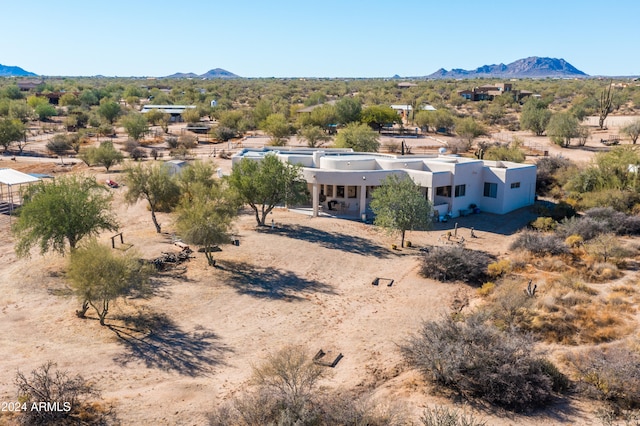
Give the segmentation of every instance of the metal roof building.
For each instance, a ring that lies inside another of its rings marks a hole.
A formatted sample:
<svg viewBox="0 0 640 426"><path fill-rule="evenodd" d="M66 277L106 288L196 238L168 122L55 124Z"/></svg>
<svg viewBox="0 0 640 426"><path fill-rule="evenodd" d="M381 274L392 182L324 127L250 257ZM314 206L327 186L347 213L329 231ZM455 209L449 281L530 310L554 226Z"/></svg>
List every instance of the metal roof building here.
<svg viewBox="0 0 640 426"><path fill-rule="evenodd" d="M22 193L21 189L22 185L28 185L40 181L40 178L8 168L2 168L0 171L0 215L12 215L14 208L22 203Z"/></svg>

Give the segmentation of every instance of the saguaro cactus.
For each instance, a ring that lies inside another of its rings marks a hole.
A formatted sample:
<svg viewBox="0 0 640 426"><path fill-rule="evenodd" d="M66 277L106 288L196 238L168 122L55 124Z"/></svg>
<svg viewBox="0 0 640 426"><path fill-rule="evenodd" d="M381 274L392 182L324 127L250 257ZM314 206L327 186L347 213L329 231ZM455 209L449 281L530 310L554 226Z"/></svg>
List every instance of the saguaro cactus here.
<svg viewBox="0 0 640 426"><path fill-rule="evenodd" d="M611 111L612 105L612 99L611 92L612 84L611 80L609 86L602 91L599 103L598 111L599 113L599 128L602 130L604 127L604 123L608 115Z"/></svg>

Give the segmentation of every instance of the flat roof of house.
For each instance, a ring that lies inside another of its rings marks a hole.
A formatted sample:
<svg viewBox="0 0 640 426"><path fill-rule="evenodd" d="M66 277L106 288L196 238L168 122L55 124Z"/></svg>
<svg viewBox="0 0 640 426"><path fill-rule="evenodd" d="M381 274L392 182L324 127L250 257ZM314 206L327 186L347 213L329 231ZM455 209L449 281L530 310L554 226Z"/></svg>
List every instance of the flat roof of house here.
<svg viewBox="0 0 640 426"><path fill-rule="evenodd" d="M36 177L18 171L13 169L7 168L2 168L0 171L0 183L4 184L9 186L22 184L33 183L39 181L40 179Z"/></svg>
<svg viewBox="0 0 640 426"><path fill-rule="evenodd" d="M146 113L152 110L156 109L166 113L173 114L180 114L187 109L193 109L197 107L193 105L156 105L148 104L143 106L140 112L142 113Z"/></svg>

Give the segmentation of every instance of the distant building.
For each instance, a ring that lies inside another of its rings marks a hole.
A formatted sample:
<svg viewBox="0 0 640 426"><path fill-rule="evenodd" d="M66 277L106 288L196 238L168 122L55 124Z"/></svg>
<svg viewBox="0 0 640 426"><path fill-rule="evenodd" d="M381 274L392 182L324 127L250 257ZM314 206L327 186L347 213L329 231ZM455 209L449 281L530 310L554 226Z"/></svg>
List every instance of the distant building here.
<svg viewBox="0 0 640 426"><path fill-rule="evenodd" d="M423 196L430 201L438 217L446 215L454 217L470 213L471 206L475 206L483 211L499 214L504 214L525 206L532 205L535 199L536 165L499 161L491 161L446 155L418 156L414 155L408 156L373 153L359 153L344 149L266 148L260 149L245 149L232 156L233 165L244 158L259 161L266 155L275 155L282 161L300 165L312 197L313 215L317 216L320 208L340 211L344 216L360 217L368 212L372 192L389 175L409 176L420 186Z"/></svg>
<svg viewBox="0 0 640 426"><path fill-rule="evenodd" d="M408 115L412 112L413 108L412 105L392 104L394 105L390 105L391 108L404 118L408 117ZM434 111L437 109L436 108L432 106L427 104L428 105L422 105L419 109L419 110L428 111Z"/></svg>
<svg viewBox="0 0 640 426"><path fill-rule="evenodd" d="M182 171L188 164L186 161L182 160L167 160L163 165L163 167L167 168L171 176L176 175L181 173Z"/></svg>
<svg viewBox="0 0 640 426"><path fill-rule="evenodd" d="M513 96L514 100L519 101L528 96L532 95L532 92L521 90L522 91L514 90L511 83L499 83L495 85L485 85L476 87L472 90L467 89L458 91L458 95L470 101L492 101L496 96L509 95Z"/></svg>
<svg viewBox="0 0 640 426"><path fill-rule="evenodd" d="M44 84L44 80L40 78L36 79L25 79L19 80L17 81L17 85L21 92L22 91L28 91L36 89L40 85Z"/></svg>
<svg viewBox="0 0 640 426"><path fill-rule="evenodd" d="M170 122L182 122L182 113L187 109L195 109L197 106L189 105L159 105L147 104L142 107L140 112L144 114L152 110L156 109L162 112L170 115Z"/></svg>

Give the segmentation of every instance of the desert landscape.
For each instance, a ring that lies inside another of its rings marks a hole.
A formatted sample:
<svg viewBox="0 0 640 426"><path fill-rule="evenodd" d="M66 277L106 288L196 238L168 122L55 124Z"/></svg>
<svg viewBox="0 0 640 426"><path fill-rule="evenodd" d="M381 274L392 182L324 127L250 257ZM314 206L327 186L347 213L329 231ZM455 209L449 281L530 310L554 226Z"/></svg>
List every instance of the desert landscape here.
<svg viewBox="0 0 640 426"><path fill-rule="evenodd" d="M74 313L80 306L64 278L65 258L52 254L21 259L15 256L7 218L3 218L0 247L1 339L4 355L0 363L0 401L11 401L16 398L14 378L17 371L28 372L48 361L92 381L101 392L101 404L113 407L121 424L161 424L196 425L205 423L207 414L249 387L253 368L275 350L287 344L304 345L312 356L318 350L343 356L328 372L321 385L336 389L354 389L373 398L380 404L400 404L415 420L426 407L453 404L450 400L429 391L420 374L405 364L397 348L426 321L470 309L479 302L477 289L462 283L443 283L419 276L420 248L441 244L438 237L456 225L468 248L487 252L499 259L507 255L516 232L537 216L528 207L504 216L481 214L436 224L433 230L407 234L414 247L391 250L398 235L389 235L372 225L333 217L312 218L301 212L278 208L270 215L273 227L257 228L251 211L243 211L233 228L240 245L225 245L216 254L217 268L208 267L203 254L194 252L192 260L154 276L154 293L149 299L123 299L113 309L104 328L91 315L82 321ZM156 235L145 202L129 205L123 201L124 187L112 189L113 203L125 244L115 249L135 251L146 259L181 250L174 243L171 215L158 214L165 232ZM491 425L597 424L589 401L568 400L546 411L521 415L457 403ZM2 164L28 173L86 173L95 175L98 181L120 180L121 165L108 173L72 159L65 162L2 158ZM212 146L202 145L193 153L229 173L230 160L211 158ZM594 139L585 148L567 151L578 160L587 161L599 147ZM245 138L233 147L265 144L265 138ZM0 424L11 424L15 414L2 412ZM418 152L425 139L408 140ZM555 155L559 149L547 141L544 149ZM99 239L108 244L112 234L104 234ZM433 138L432 151L443 138ZM479 238L469 238L472 226ZM633 272L624 280L636 280Z"/></svg>

